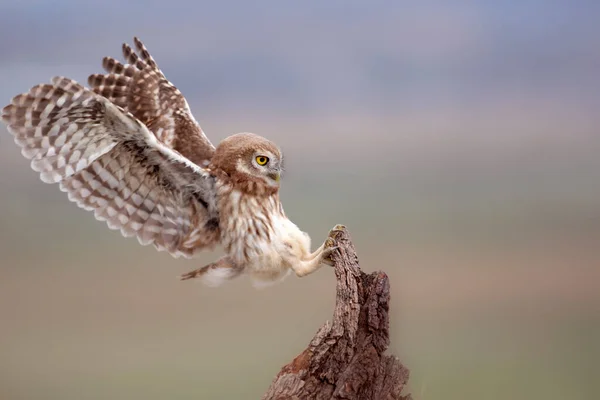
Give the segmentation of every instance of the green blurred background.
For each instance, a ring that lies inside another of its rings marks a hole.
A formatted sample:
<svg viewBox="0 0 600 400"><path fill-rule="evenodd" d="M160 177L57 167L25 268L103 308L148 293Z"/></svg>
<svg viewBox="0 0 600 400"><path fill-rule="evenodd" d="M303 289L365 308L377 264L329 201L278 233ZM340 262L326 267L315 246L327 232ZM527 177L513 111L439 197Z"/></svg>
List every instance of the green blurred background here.
<svg viewBox="0 0 600 400"><path fill-rule="evenodd" d="M57 74L84 82L89 74L100 71L103 55L120 56L120 45L137 34L144 40L168 78L184 92L196 116L214 143L235 132L252 131L280 143L287 157L282 195L287 214L318 243L333 225L343 222L351 231L364 271L386 270L392 283L391 352L399 356L411 371L409 390L416 399L599 399L600 353L600 46L600 3L587 1L423 2L382 1L224 2L80 2L0 1L0 98L4 101ZM177 275L216 259L221 253L203 254L196 260L178 260L124 238L69 202L57 187L41 183L2 125L0 141L0 399L259 399L281 366L303 349L319 326L332 315L335 280L329 268L302 279L291 277L276 287L256 291L244 277L218 289L177 280Z"/></svg>

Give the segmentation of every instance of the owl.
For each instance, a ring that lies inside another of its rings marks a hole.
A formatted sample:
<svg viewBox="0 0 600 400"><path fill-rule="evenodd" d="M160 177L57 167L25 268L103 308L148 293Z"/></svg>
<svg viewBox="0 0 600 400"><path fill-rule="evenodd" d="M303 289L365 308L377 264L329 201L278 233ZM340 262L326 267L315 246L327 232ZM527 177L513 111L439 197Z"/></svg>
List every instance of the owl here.
<svg viewBox="0 0 600 400"><path fill-rule="evenodd" d="M253 133L239 133L228 137L214 147L194 117L184 96L165 76L142 42L134 37L136 52L127 44L123 45L124 64L109 56L103 59L104 74L93 74L88 79L89 88L65 77L54 77L49 84L40 84L17 96L2 111L2 119L17 144L43 182L57 183L70 200L127 237L136 237L142 245L152 245L160 251L166 251L174 257L190 257L202 250L212 250L219 244L226 254L214 262L181 276L181 279L202 278L208 285L216 285L245 273L259 286L279 281L293 271L299 277L306 276L324 265L331 264L330 254L337 249L329 238L311 253L311 238L286 217L279 197L280 181L283 165L283 153L273 142Z"/></svg>

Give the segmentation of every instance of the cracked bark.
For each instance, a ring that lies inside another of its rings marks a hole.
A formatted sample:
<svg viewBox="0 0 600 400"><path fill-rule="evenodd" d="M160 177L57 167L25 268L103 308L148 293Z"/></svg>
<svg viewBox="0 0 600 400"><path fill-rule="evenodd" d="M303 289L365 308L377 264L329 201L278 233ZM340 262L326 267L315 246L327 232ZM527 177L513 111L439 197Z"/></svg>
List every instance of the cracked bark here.
<svg viewBox="0 0 600 400"><path fill-rule="evenodd" d="M379 271L367 274L361 271L355 249L347 230L344 228L329 235L339 248L332 255L337 282L336 287L336 303L332 322L327 321L317 332L307 348L292 361L281 369L262 400L302 400L307 399L410 400L412 396L400 394L408 380L409 372L395 356L384 354L389 345L389 309L390 289L388 277L384 272Z"/></svg>

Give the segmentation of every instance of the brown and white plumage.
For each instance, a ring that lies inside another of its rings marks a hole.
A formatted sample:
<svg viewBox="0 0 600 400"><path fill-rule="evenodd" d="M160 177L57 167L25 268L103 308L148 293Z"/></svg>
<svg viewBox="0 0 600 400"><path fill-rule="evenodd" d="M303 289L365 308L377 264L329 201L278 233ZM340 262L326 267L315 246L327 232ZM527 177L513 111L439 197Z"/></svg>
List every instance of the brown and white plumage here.
<svg viewBox="0 0 600 400"><path fill-rule="evenodd" d="M186 100L180 91L166 79L162 72L143 44L138 38L134 38L134 43L140 55L136 54L129 45L123 44L122 48L124 57L128 64L124 65L112 57L104 57L102 64L107 74L93 74L88 78L88 82L94 92L103 96L131 113L154 133L158 139L198 165L205 166L214 154L215 148L206 136L193 116Z"/></svg>
<svg viewBox="0 0 600 400"><path fill-rule="evenodd" d="M183 95L165 77L140 40L134 38L138 54L125 44L123 48L126 64L109 57L103 59L106 75L95 74L89 77L90 90L65 77L54 78L51 83L34 86L29 92L18 95L2 111L2 119L34 169L45 183L59 183L60 189L68 193L68 198L126 236L135 236L142 245L150 244L175 256L191 256L198 251L222 245L227 255L216 262L184 275L183 279L203 277L207 283L217 284L246 272L258 283L274 282L293 270L299 277L309 274L325 263L333 248L324 243L314 252L310 253L310 238L286 217L279 199L279 181L283 157L278 147L266 139L250 133L233 134L214 147L195 120Z"/></svg>

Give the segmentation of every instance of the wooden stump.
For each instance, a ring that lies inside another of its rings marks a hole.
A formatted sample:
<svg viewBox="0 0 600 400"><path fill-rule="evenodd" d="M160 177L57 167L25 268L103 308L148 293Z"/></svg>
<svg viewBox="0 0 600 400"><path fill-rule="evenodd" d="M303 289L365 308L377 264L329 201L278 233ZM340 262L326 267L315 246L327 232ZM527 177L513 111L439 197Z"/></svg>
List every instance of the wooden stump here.
<svg viewBox="0 0 600 400"><path fill-rule="evenodd" d="M389 309L390 289L388 277L383 271L366 274L360 270L357 256L349 234L344 226L338 226L339 230L333 230L330 236L340 248L331 255L337 280L336 291L336 303L332 322L327 321L318 331L306 349L291 362L283 367L271 384L262 400L349 399L364 400L411 399L410 395L403 396L401 393L408 380L409 372L395 356L384 354L389 345Z"/></svg>

